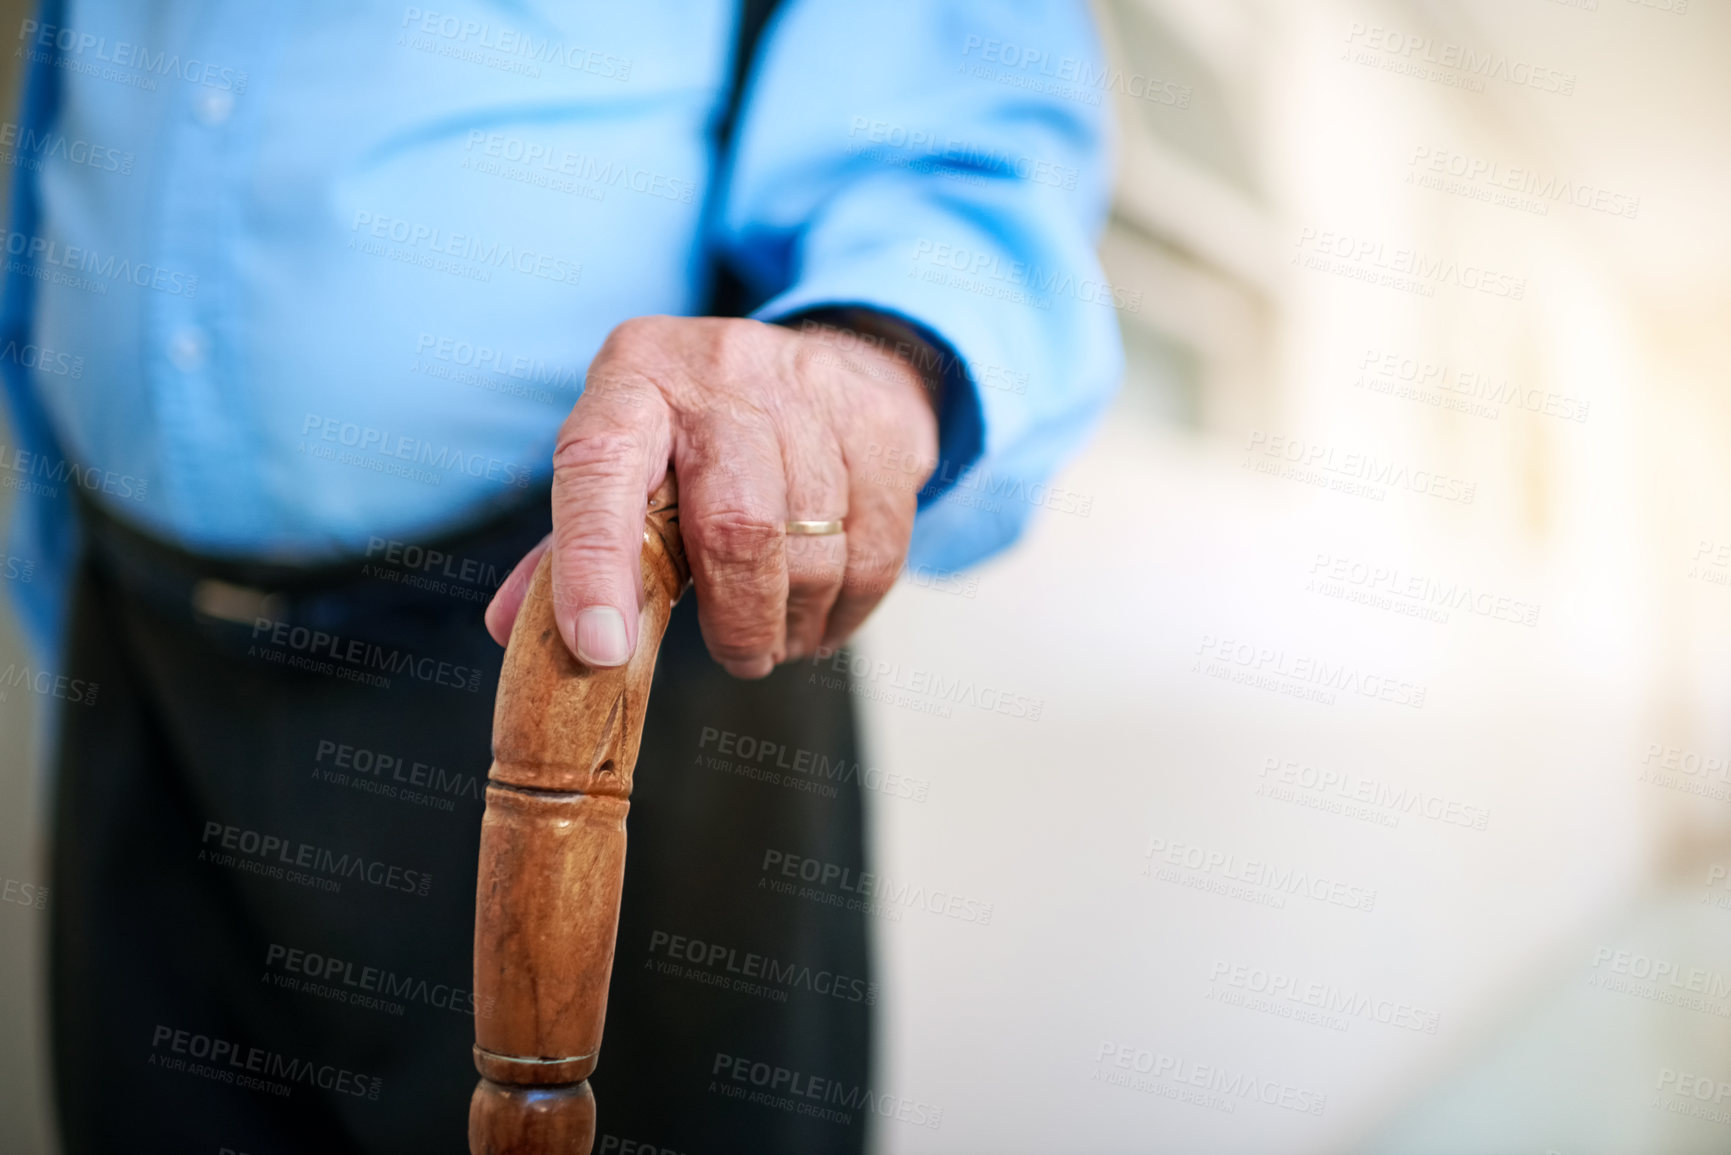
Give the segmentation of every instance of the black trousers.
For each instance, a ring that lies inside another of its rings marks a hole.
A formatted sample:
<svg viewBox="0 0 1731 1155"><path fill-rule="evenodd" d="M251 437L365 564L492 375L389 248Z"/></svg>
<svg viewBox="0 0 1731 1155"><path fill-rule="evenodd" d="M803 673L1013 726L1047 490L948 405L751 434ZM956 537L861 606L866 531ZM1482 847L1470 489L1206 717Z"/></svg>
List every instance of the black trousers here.
<svg viewBox="0 0 1731 1155"><path fill-rule="evenodd" d="M56 1099L68 1153L462 1153L474 1081L471 966L478 830L500 653L480 622L490 592L548 525L544 502L424 550L378 541L354 564L313 571L221 564L177 552L95 514L77 581L65 673L86 684L80 701L63 701L52 853L50 993ZM797 666L755 684L730 680L704 653L689 596L674 615L656 674L629 820L628 868L601 1065L592 1080L599 1107L597 1152L859 1152L869 1117L870 970L864 918L843 893L788 886L787 865L815 861L858 873L864 864L861 798L850 695Z"/></svg>

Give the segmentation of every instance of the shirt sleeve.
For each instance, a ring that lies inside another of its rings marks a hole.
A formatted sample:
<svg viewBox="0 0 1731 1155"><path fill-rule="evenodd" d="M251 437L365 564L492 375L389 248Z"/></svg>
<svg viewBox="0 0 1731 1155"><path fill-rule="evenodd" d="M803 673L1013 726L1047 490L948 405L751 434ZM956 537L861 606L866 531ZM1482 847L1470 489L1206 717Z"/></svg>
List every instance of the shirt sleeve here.
<svg viewBox="0 0 1731 1155"><path fill-rule="evenodd" d="M1108 205L1107 92L1097 39L1084 4L1062 0L1013 4L967 0L789 0L767 29L748 88L716 219L718 253L766 303L753 315L771 321L822 308L863 305L910 323L947 357L938 471L923 493L909 564L947 572L978 562L1013 542L1035 509L1087 516L1091 498L1051 487L1050 476L1086 435L1115 388L1123 366L1113 298L1093 250Z"/></svg>
<svg viewBox="0 0 1731 1155"><path fill-rule="evenodd" d="M5 548L20 564L26 579L12 582L11 595L33 661L50 668L57 667L67 615L71 572L78 546L78 530L70 486L32 484L30 463L40 460L65 462L45 410L34 393L22 351L30 345L35 283L27 260L8 259L0 271L0 390L6 395L10 445L0 446L0 463L15 475L4 480L14 493ZM19 135L40 134L56 119L60 93L56 69L35 60L26 63L18 117ZM29 245L39 234L40 209L34 164L17 163L13 169L7 234L9 251ZM63 24L63 0L42 0L36 11L41 25Z"/></svg>

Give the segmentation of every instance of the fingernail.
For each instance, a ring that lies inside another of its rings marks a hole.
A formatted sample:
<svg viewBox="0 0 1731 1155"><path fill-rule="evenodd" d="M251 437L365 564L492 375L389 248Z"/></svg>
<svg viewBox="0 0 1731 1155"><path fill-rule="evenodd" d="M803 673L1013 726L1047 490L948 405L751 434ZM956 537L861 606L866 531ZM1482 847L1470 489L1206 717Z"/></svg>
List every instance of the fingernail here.
<svg viewBox="0 0 1731 1155"><path fill-rule="evenodd" d="M576 632L578 657L589 665L610 667L624 664L630 656L624 619L618 610L607 606L594 606L581 611L577 618Z"/></svg>

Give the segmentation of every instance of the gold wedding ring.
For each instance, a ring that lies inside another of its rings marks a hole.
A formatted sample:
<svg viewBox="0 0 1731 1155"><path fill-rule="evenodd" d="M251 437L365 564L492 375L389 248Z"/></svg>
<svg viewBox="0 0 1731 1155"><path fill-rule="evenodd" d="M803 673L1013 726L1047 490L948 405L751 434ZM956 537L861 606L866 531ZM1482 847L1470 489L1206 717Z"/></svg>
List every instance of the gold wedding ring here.
<svg viewBox="0 0 1731 1155"><path fill-rule="evenodd" d="M791 520L786 523L785 532L791 536L823 536L844 533L844 524L842 519L830 519L828 520Z"/></svg>

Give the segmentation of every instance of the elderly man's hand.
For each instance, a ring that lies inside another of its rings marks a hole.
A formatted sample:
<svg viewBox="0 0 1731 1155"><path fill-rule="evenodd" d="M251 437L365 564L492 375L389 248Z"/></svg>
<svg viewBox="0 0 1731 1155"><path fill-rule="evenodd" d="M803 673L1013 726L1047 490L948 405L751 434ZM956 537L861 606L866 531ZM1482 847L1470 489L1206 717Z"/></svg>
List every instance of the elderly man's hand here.
<svg viewBox="0 0 1731 1155"><path fill-rule="evenodd" d="M776 664L840 644L857 628L894 582L906 555L919 490L936 464L937 422L923 376L902 358L870 342L848 342L844 353L830 330L805 333L749 320L644 316L616 327L592 362L585 390L562 427L554 457L553 533L517 565L487 610L486 623L495 640L506 642L539 556L550 547L556 617L566 644L588 665L612 666L626 663L637 642L639 563L647 499L672 463L679 485L679 520L696 587L701 628L711 654L736 677L764 677ZM845 534L789 537L787 521L845 519Z"/></svg>

